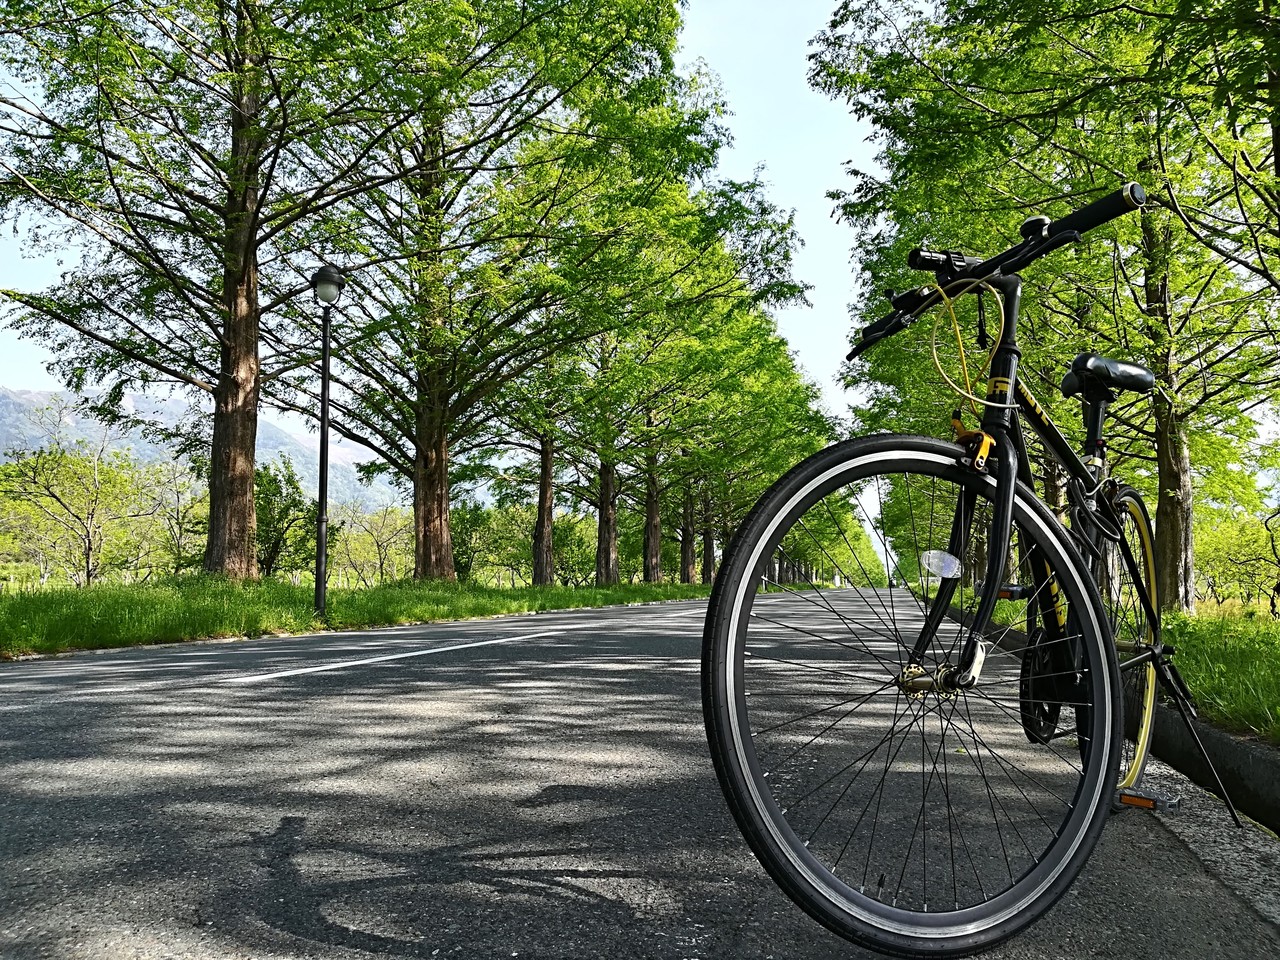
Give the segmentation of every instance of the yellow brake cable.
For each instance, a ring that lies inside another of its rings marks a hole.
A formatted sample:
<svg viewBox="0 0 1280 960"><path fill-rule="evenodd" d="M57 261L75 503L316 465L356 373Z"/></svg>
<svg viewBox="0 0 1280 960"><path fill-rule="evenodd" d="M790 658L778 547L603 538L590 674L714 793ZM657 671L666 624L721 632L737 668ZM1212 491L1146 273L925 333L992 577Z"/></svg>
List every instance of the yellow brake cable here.
<svg viewBox="0 0 1280 960"><path fill-rule="evenodd" d="M1017 403L999 403L974 395L963 343L963 337L954 306L954 300L941 285L936 282L931 286L938 293L951 318L965 387L961 388L948 376L939 359L937 348L937 331L940 319L936 314L931 339L931 354L936 369L953 392L963 399L968 400L975 416L980 416L979 406L1006 409L1016 409ZM955 297L961 296L977 287L990 291L995 298L1000 309L1001 326L978 378L983 378L989 370L1004 333L1004 319L1003 300L998 291L985 278L969 282Z"/></svg>

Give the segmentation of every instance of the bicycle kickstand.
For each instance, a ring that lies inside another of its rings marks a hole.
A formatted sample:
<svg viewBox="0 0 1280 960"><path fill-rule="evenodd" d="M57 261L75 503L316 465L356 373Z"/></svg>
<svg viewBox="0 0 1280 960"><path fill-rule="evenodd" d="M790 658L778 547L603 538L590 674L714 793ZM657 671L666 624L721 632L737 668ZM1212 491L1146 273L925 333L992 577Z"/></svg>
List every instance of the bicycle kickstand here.
<svg viewBox="0 0 1280 960"><path fill-rule="evenodd" d="M1219 795L1224 802L1236 826L1243 829L1243 824L1206 748L1200 738L1192 722L1196 714L1194 704L1182 678L1170 658L1174 651L1172 647L1164 647L1156 661L1157 672L1163 685L1171 694L1178 711L1199 752L1217 785Z"/></svg>
<svg viewBox="0 0 1280 960"><path fill-rule="evenodd" d="M1244 828L1235 807L1192 721L1196 712L1191 694L1172 660L1175 650L1173 646L1164 644L1160 631L1158 614L1153 609L1149 598L1140 591L1144 613L1155 626L1155 642L1153 648L1148 652L1161 684L1171 695L1185 726L1217 785L1219 795L1224 802L1236 826ZM1121 552L1130 575L1135 577L1135 582L1142 582L1136 561L1126 539L1121 537L1120 542Z"/></svg>

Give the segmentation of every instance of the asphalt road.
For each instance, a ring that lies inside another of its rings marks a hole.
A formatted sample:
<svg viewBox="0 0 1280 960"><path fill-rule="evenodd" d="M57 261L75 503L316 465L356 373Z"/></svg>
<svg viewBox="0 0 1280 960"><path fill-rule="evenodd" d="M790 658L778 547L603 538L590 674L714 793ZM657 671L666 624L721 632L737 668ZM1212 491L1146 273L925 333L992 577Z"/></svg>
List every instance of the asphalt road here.
<svg viewBox="0 0 1280 960"><path fill-rule="evenodd" d="M249 642L207 643L0 664L0 958L69 960L388 957L843 958L867 956L815 925L772 886L735 831L710 768L701 726L697 653L704 605L684 603ZM1165 768L1153 775L1185 798L1182 814L1163 817L1131 811L1113 819L1086 872L1051 915L991 957L1259 958L1280 956L1280 841L1254 827L1243 834L1223 827L1217 804Z"/></svg>

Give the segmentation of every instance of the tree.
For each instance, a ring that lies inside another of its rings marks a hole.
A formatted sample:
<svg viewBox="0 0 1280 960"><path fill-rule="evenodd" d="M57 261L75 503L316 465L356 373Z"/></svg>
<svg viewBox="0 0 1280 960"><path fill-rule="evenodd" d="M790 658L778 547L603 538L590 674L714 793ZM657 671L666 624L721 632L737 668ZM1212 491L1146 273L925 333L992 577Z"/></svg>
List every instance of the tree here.
<svg viewBox="0 0 1280 960"><path fill-rule="evenodd" d="M334 512L340 534L335 537L335 567L354 576L356 582L363 587L370 587L402 579L412 570L412 514L401 506L387 504L371 511L355 501L338 505Z"/></svg>
<svg viewBox="0 0 1280 960"><path fill-rule="evenodd" d="M580 382L573 352L567 351L550 357L507 384L501 395L497 421L504 438L493 441L518 454L536 455L536 470L529 485L534 491L535 514L531 542L533 556L531 581L534 586L550 586L556 582L555 520L557 455L566 442L563 423L573 405ZM510 475L518 477L521 471L518 466Z"/></svg>
<svg viewBox="0 0 1280 960"><path fill-rule="evenodd" d="M505 381L575 339L564 306L573 298L585 305L607 289L625 254L640 243L632 223L642 195L667 184L674 154L688 155L703 131L670 103L671 67L678 17L674 2L557 0L534 4L488 3L475 27L480 45L494 52L460 72L458 83L425 99L414 122L378 144L369 161L389 176L389 189L369 193L343 213L349 224L342 256L368 265L352 271L361 297L356 334L339 351L335 428L371 446L414 489L416 577L453 578L448 482L449 458L465 453L468 435L486 418L479 408ZM279 401L309 412L311 387L299 377ZM602 322L603 311L579 309L572 316ZM365 338L357 331L370 325L379 335Z"/></svg>
<svg viewBox="0 0 1280 960"><path fill-rule="evenodd" d="M258 520L256 536L256 558L259 571L263 576L304 571L313 568L315 560L318 501L306 498L291 459L281 453L275 461L260 465L255 470L255 498ZM331 549L341 530L336 523L328 533Z"/></svg>
<svg viewBox="0 0 1280 960"><path fill-rule="evenodd" d="M1215 154L1203 160L1202 129L1227 115L1188 89L1128 79L1158 56L1148 16L1129 7L1100 10L1085 18L1083 4L1047 11L1041 4L1019 3L997 40L992 37L993 7L977 1L945 8L936 21L924 15L893 19L844 4L819 42L812 77L816 86L844 99L880 128L888 177L858 173L854 189L839 196L842 212L857 228L866 271L876 287L916 284L890 265L915 243L992 253L1016 237L1015 226L1028 212L1060 214L1135 175L1165 197L1168 209L1153 208L1092 235L1074 257L1059 255L1036 267L1037 297L1029 301L1021 374L1043 386L1055 387L1071 347L1098 350L1144 362L1156 372L1158 390L1150 411L1131 400L1115 410L1124 428L1114 447L1155 500L1161 601L1172 610L1194 608L1192 451L1198 436L1237 437L1237 456L1257 429L1248 413L1277 392L1275 301L1250 273L1194 232L1177 229L1179 205L1229 192L1229 178ZM932 363L908 342L883 344L852 371L854 382L880 381L891 388L872 392L876 423L893 416L945 424L947 399L919 374ZM1041 402L1062 409L1043 388ZM869 319L878 305L869 303L859 319Z"/></svg>
<svg viewBox="0 0 1280 960"><path fill-rule="evenodd" d="M1040 87L1022 112L1008 114L1014 122L1034 125L1043 137L1046 127L1034 121L1055 105L1118 117L1136 115L1138 125L1179 126L1185 141L1176 148L1157 150L1150 170L1160 174L1158 198L1171 209L1192 237L1234 270L1280 293L1280 72L1280 56L1273 41L1279 24L1273 0L1166 0L1134 6L1118 6L1087 0L1048 4L1038 0L995 4L987 0L968 0L950 7L956 20L979 30L994 22L1004 24L1013 47L1043 49L1057 39L1060 51L1069 43L1075 56L1054 66L1055 83ZM1185 176L1188 155L1213 170L1207 179ZM1046 147L1063 146L1052 132L1043 140ZM992 86L1007 90L998 74Z"/></svg>
<svg viewBox="0 0 1280 960"><path fill-rule="evenodd" d="M117 437L109 427L103 429L96 440L67 441L61 429L67 410L53 407L41 416L47 428L43 443L36 448L6 451L8 462L0 466L0 524L14 535L22 554L45 570L60 569L75 586L89 587L113 569L141 570L149 566L146 560L154 545L155 519L162 506L158 470L140 465L126 452L110 449Z"/></svg>
<svg viewBox="0 0 1280 960"><path fill-rule="evenodd" d="M596 539L594 525L590 518L580 514L564 513L554 519L554 566L556 578L563 587L584 587L593 581L595 567L594 559Z"/></svg>
<svg viewBox="0 0 1280 960"><path fill-rule="evenodd" d="M471 41L478 14L466 3L367 7L338 0L145 3L86 0L36 0L6 7L8 31L0 35L0 66L14 82L0 98L0 218L26 227L27 247L34 255L55 256L68 267L61 281L46 291L0 290L16 308L15 326L55 350L59 370L73 390L98 382L108 386L102 405L109 408L132 383L169 383L211 400L210 496L205 569L238 578L255 577L254 455L259 401L264 384L307 361L314 349L300 346L281 315L307 283L289 260L315 240L310 227L318 215L361 193L422 170L434 155L390 172L370 164L370 155L414 117L428 92L456 82L493 50ZM532 29L538 12L529 10L522 29Z"/></svg>
<svg viewBox="0 0 1280 960"><path fill-rule="evenodd" d="M748 303L794 289L779 262L763 263L765 257L780 257L778 250L745 250L737 259L726 254L726 236L780 228L766 219L778 213L750 197L759 185L731 185L691 198L685 185L668 178L646 187L640 199L612 189L633 182L627 169L617 162L607 171L595 171L578 190L570 173L557 174L555 191L545 192L549 169L534 164L534 186L549 206L544 209L531 197L502 199L521 226L514 231L521 241L491 251L468 249L465 262L443 283L449 306L428 318L411 305L384 302L386 335L340 351L345 369L335 377L345 389L336 428L376 449L389 467L413 482L420 554L415 576L452 576L427 554L436 549L449 553L447 466L450 459L489 444L488 427L504 407L503 392L514 382L593 337L609 337L607 331L644 325L647 317L693 311L723 298ZM534 249L525 242L527 232L539 238Z"/></svg>
<svg viewBox="0 0 1280 960"><path fill-rule="evenodd" d="M156 466L159 495L159 502L156 518L158 522L157 536L162 550L168 558L170 572L176 576L184 570L201 566L204 541L207 534L208 512L207 492L200 491L196 476L187 465L176 460L171 460Z"/></svg>

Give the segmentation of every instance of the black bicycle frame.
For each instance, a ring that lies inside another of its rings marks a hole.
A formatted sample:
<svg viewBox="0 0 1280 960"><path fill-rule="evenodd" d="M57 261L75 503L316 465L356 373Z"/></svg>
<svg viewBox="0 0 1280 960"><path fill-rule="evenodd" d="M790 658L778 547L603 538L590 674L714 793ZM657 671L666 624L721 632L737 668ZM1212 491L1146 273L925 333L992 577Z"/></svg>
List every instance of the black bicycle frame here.
<svg viewBox="0 0 1280 960"><path fill-rule="evenodd" d="M1019 413L1070 477L1090 493L1086 509L1094 508L1092 496L1105 476L1105 460L1101 434L1106 401L1086 401L1090 454L1087 463L1076 452L1017 374L1021 353L1017 341L1017 325L1022 283L1017 274L989 280L1003 298L1003 329L992 358L985 411L981 423L982 432L993 438L996 482L994 514L990 530L984 586L955 674L967 678L997 602L1011 546L1016 478L1034 486ZM919 666L929 643L949 608L960 578L942 579L920 635L910 655L910 662ZM1066 630L1066 612L1050 569L1032 571L1046 629ZM964 556L975 499L974 494L964 494L956 511L948 550L955 556ZM1125 543L1122 549L1145 611L1156 622L1147 590ZM1102 532L1094 529L1089 537L1092 547L1099 548Z"/></svg>

